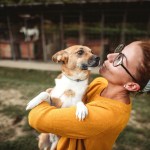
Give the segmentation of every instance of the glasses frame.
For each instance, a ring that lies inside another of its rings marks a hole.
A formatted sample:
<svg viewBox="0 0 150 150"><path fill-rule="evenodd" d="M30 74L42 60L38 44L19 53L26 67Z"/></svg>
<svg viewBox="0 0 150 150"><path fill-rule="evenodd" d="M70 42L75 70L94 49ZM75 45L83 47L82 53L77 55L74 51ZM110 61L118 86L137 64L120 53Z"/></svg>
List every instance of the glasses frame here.
<svg viewBox="0 0 150 150"><path fill-rule="evenodd" d="M124 48L124 44L120 44L115 50L114 53L119 53L113 61L113 66L115 67L122 66L124 69L128 74L128 76L129 74L131 78L136 82L137 82L136 78L132 75L128 69L123 65L123 59L126 58L127 59L125 55L121 52ZM115 65L115 61L120 57L121 57L121 60L119 64Z"/></svg>

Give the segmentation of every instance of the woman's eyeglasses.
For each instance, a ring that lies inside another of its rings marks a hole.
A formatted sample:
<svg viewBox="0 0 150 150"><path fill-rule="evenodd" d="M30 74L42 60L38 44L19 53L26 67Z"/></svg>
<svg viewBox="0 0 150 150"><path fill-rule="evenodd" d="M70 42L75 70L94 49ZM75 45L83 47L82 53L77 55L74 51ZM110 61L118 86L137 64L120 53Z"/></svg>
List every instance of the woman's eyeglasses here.
<svg viewBox="0 0 150 150"><path fill-rule="evenodd" d="M136 83L137 81L135 78L123 64L123 60L124 58L127 59L125 55L122 53L120 52L123 50L124 46L123 44L120 44L115 50L114 52L117 53L119 53L116 57L113 62L113 66L116 67L121 65L124 69L132 78Z"/></svg>

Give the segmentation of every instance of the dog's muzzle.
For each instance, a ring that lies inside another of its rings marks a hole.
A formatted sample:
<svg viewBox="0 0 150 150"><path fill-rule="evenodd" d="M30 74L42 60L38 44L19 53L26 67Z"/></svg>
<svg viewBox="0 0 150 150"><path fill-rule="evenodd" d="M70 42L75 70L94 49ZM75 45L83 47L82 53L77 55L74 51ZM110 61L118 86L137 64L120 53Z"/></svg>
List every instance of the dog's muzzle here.
<svg viewBox="0 0 150 150"><path fill-rule="evenodd" d="M99 57L95 55L94 55L89 59L87 64L82 64L81 68L83 69L81 70L87 70L89 66L90 67L98 67L96 66L100 65L100 57Z"/></svg>

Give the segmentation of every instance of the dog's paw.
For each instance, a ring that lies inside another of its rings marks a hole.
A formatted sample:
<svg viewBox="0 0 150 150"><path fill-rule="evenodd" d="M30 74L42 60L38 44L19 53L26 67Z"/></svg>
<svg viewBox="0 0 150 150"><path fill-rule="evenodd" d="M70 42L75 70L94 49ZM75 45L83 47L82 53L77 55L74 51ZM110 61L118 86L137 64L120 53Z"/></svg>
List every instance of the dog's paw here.
<svg viewBox="0 0 150 150"><path fill-rule="evenodd" d="M36 99L34 99L30 101L27 105L26 110L29 110L33 108L39 104L35 104L37 103ZM40 102L39 101L39 103L40 103Z"/></svg>
<svg viewBox="0 0 150 150"><path fill-rule="evenodd" d="M26 110L32 109L33 108L39 104L44 101L50 102L50 97L48 93L46 92L41 92L41 93L31 100L27 105Z"/></svg>
<svg viewBox="0 0 150 150"><path fill-rule="evenodd" d="M77 104L76 117L78 119L80 120L78 121L84 120L87 115L88 115L88 110L86 106L85 106L83 102L78 102Z"/></svg>

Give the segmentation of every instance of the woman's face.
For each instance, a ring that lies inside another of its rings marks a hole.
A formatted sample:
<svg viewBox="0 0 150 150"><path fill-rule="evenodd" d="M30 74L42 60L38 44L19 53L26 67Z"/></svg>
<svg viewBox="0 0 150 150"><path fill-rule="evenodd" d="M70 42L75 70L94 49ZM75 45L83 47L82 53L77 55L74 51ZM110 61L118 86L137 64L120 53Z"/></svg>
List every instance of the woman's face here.
<svg viewBox="0 0 150 150"><path fill-rule="evenodd" d="M120 54L118 53L107 54L107 59L104 63L102 67L100 69L100 74L104 77L110 82L117 85L124 85L125 83L133 81L132 77L128 74L126 70L120 65L116 67L113 66L113 62L115 58ZM123 62L122 62L124 67L128 70L133 77L136 78L137 70L138 67L142 66L143 58L142 50L139 45L139 44L138 40L137 42L134 42L126 46L122 51L125 57L123 58Z"/></svg>

